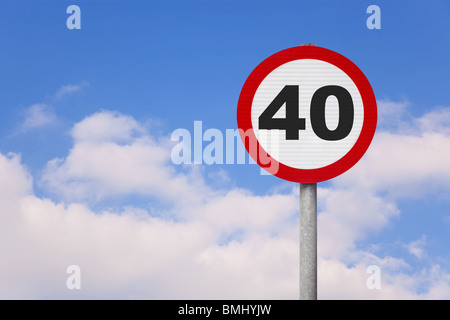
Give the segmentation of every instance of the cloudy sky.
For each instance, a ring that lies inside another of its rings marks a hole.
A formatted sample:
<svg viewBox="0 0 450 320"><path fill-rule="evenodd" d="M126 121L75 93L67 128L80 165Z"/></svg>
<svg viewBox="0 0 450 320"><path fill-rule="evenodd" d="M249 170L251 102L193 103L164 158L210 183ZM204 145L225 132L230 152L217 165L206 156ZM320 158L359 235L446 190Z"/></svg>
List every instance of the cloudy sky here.
<svg viewBox="0 0 450 320"><path fill-rule="evenodd" d="M318 185L319 256L318 299L450 299L450 93L449 86L450 26L447 22L450 5L447 1L376 1L381 10L381 30L369 30L366 26L368 1L220 1L9 1L0 1L0 250L0 298L127 299L298 299L299 234L299 185L262 174L256 164L201 164L177 165L172 162L172 131L181 128L194 133L194 121L202 121L203 130L213 128L223 132L237 127L236 114L238 95L248 75L262 60L279 51L308 41L340 53L356 63L372 84L378 103L378 128L371 146L360 162L342 176ZM81 30L68 30L66 7L76 3L81 9ZM76 264L81 270L81 290L68 290L66 268ZM367 288L367 268L372 265L380 267L381 289Z"/></svg>

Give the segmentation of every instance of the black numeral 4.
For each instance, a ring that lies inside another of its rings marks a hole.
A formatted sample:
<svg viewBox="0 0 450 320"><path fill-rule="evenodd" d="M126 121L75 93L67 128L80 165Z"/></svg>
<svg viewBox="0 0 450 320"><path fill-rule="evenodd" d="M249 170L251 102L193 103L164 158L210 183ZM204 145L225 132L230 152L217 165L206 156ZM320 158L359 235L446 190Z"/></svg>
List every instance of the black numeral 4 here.
<svg viewBox="0 0 450 320"><path fill-rule="evenodd" d="M299 130L305 130L305 118L299 118L299 86L292 86L286 85L259 117L259 129L277 129L286 131L286 140L299 140ZM272 118L284 104L286 104L286 118Z"/></svg>

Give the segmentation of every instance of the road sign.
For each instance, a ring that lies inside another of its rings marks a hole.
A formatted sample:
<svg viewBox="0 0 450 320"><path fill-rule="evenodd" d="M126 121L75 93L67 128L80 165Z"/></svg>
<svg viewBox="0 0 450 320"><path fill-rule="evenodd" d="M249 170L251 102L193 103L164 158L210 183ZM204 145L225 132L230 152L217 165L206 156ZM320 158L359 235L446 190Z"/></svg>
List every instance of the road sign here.
<svg viewBox="0 0 450 320"><path fill-rule="evenodd" d="M369 146L375 133L377 118L377 109L375 96L369 82L361 70L349 59L331 50L314 46L301 46L283 50L269 57L256 67L245 82L239 98L237 113L238 128L247 151L258 164L277 177L294 182L307 183L316 183L333 178L345 172L360 160Z"/></svg>

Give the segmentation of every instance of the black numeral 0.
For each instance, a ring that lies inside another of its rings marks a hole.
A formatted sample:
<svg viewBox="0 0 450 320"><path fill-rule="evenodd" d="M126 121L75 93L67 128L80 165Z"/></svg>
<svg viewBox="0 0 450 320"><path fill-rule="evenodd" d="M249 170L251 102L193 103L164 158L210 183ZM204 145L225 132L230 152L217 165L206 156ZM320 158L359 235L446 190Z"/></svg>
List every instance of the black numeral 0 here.
<svg viewBox="0 0 450 320"><path fill-rule="evenodd" d="M310 112L312 129L318 137L324 140L334 141L343 139L348 136L353 126L354 116L354 107L351 95L345 88L338 86L325 86L318 89L314 94L311 101L311 107ZM326 101L329 96L334 96L337 98L339 106L339 120L338 125L335 130L329 130L326 125L325 114Z"/></svg>
<svg viewBox="0 0 450 320"><path fill-rule="evenodd" d="M338 86L331 85L319 88L313 95L310 108L311 124L313 130L316 135L323 140L334 141L343 139L348 136L352 129L354 120L354 107L352 98L350 94L345 88ZM259 129L273 129L286 130L286 140L299 140L299 130L305 130L305 118L299 118L299 86L287 85L280 92L259 117ZM329 130L326 124L325 114L326 102L329 96L336 96L339 106L339 122L335 130ZM286 103L286 118L274 118L275 113Z"/></svg>

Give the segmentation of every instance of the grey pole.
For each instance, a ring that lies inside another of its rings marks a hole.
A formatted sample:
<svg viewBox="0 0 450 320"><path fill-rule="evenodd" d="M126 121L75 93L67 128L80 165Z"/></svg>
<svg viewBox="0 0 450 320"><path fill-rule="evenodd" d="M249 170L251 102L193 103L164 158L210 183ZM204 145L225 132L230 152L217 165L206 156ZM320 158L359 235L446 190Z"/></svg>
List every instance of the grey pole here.
<svg viewBox="0 0 450 320"><path fill-rule="evenodd" d="M302 183L300 185L300 300L317 300L317 183L308 184Z"/></svg>
<svg viewBox="0 0 450 320"><path fill-rule="evenodd" d="M300 183L300 300L317 300L317 184L315 183L308 184ZM300 46L316 46L314 43L305 43Z"/></svg>

